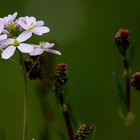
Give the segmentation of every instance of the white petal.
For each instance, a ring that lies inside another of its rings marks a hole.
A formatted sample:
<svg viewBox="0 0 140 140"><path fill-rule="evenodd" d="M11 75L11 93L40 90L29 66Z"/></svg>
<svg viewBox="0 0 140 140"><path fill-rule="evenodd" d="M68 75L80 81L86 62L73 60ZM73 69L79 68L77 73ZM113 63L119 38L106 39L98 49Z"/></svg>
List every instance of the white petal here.
<svg viewBox="0 0 140 140"><path fill-rule="evenodd" d="M45 44L45 48L51 48L56 44L52 43L46 42Z"/></svg>
<svg viewBox="0 0 140 140"><path fill-rule="evenodd" d="M21 33L17 38L17 39L19 42L23 42L30 38L32 36L32 32L28 31L25 31Z"/></svg>
<svg viewBox="0 0 140 140"><path fill-rule="evenodd" d="M0 34L1 34L4 28L4 21L2 20L0 20Z"/></svg>
<svg viewBox="0 0 140 140"><path fill-rule="evenodd" d="M3 34L7 34L8 36L9 32L7 30L3 29L2 33L3 31Z"/></svg>
<svg viewBox="0 0 140 140"><path fill-rule="evenodd" d="M41 20L36 22L36 26L43 26L44 25L44 21Z"/></svg>
<svg viewBox="0 0 140 140"><path fill-rule="evenodd" d="M42 54L44 50L40 48L36 48L31 52L29 54L30 56L34 56Z"/></svg>
<svg viewBox="0 0 140 140"><path fill-rule="evenodd" d="M45 49L45 51L53 54L60 55L62 54L57 50L49 49Z"/></svg>
<svg viewBox="0 0 140 140"><path fill-rule="evenodd" d="M27 25L36 24L36 18L34 17L30 17L26 16L25 18Z"/></svg>
<svg viewBox="0 0 140 140"><path fill-rule="evenodd" d="M13 22L15 19L17 15L17 12L16 12L12 15L11 16L9 20L9 22Z"/></svg>
<svg viewBox="0 0 140 140"><path fill-rule="evenodd" d="M10 38L9 38L5 40L0 42L1 45L6 45L7 46L13 43L14 41L14 39Z"/></svg>
<svg viewBox="0 0 140 140"><path fill-rule="evenodd" d="M28 28L26 24L22 21L21 20L17 20L16 23L22 27L23 29L27 30Z"/></svg>
<svg viewBox="0 0 140 140"><path fill-rule="evenodd" d="M11 45L12 46L7 47L2 53L2 58L4 59L8 59L12 56L13 56L14 53L16 49L16 47L15 47Z"/></svg>
<svg viewBox="0 0 140 140"><path fill-rule="evenodd" d="M1 35L0 36L0 41L2 41L6 39L7 37L7 35L5 34Z"/></svg>
<svg viewBox="0 0 140 140"><path fill-rule="evenodd" d="M22 43L17 47L21 52L25 53L29 53L33 51L33 46L29 44L23 43Z"/></svg>
<svg viewBox="0 0 140 140"><path fill-rule="evenodd" d="M35 34L38 35L42 35L44 33L48 33L50 31L48 27L42 26L40 27L36 27L31 31Z"/></svg>

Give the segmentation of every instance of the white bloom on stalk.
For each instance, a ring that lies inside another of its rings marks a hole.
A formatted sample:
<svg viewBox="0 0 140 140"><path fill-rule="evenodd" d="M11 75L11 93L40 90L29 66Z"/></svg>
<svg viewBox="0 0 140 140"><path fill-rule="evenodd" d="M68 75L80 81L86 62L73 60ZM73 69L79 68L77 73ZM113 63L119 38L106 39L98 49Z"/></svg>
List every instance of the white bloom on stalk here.
<svg viewBox="0 0 140 140"><path fill-rule="evenodd" d="M52 48L54 45L54 43L53 43L44 42L40 43L40 45L33 45L34 48L32 52L29 53L30 56L34 56L42 54L44 51L54 54L59 55L61 55L61 53L57 50L52 49Z"/></svg>
<svg viewBox="0 0 140 140"><path fill-rule="evenodd" d="M4 29L4 22L1 18L0 21L0 41L2 41L6 39L7 37L7 35L6 34L2 34Z"/></svg>
<svg viewBox="0 0 140 140"><path fill-rule="evenodd" d="M1 49L5 48L7 48L3 50L2 53L2 58L5 59L9 59L12 55L13 57L15 50L16 52L16 48L18 48L19 51L23 53L29 53L33 51L33 46L29 44L25 43L21 43L23 42L30 38L32 36L31 32L27 31L23 32L15 39L11 38L9 38L1 42L1 46L0 47Z"/></svg>
<svg viewBox="0 0 140 140"><path fill-rule="evenodd" d="M44 33L48 33L50 31L48 27L44 26L43 27L44 23L42 20L38 21L37 22L35 17L31 17L25 16L27 17L22 17L20 18L16 21L18 25L20 25L23 29L27 31L31 31L33 33L37 35L43 35Z"/></svg>
<svg viewBox="0 0 140 140"><path fill-rule="evenodd" d="M4 24L6 27L10 24L14 22L17 16L17 12L13 13L15 14L10 15L10 14L7 16L3 18L0 18L1 19L4 21Z"/></svg>

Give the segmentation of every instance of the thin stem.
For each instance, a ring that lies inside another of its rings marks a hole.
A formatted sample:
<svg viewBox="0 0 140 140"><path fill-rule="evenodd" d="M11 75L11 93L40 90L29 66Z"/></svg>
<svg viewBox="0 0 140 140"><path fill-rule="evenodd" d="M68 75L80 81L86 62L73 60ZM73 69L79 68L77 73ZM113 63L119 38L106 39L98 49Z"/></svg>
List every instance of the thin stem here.
<svg viewBox="0 0 140 140"><path fill-rule="evenodd" d="M27 74L27 78L31 72L38 62L40 58L39 56L32 66Z"/></svg>
<svg viewBox="0 0 140 140"><path fill-rule="evenodd" d="M126 98L127 108L127 112L128 114L131 110L131 100L130 87L130 83L129 70L128 61L125 55L123 62L124 62L125 73L126 75L125 74L126 82Z"/></svg>
<svg viewBox="0 0 140 140"><path fill-rule="evenodd" d="M63 93L61 91L60 96L60 104L62 108L64 120L65 120L66 125L69 137L69 140L74 140L74 135L72 126L71 121L71 120L68 110L67 106L64 101Z"/></svg>
<svg viewBox="0 0 140 140"><path fill-rule="evenodd" d="M27 78L26 71L23 58L21 53L19 51L20 55L20 63L22 67L23 76L24 80L24 94L23 105L24 103L23 108L23 127L22 140L26 140L27 138L27 98L28 94L27 83Z"/></svg>

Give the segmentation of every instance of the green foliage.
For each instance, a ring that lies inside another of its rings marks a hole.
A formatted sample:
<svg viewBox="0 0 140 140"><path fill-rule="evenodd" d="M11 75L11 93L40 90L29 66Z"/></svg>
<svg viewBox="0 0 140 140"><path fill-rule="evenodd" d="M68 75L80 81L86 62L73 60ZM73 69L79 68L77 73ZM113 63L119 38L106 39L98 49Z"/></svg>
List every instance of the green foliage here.
<svg viewBox="0 0 140 140"><path fill-rule="evenodd" d="M115 86L117 98L118 98L119 109L120 115L124 118L125 118L126 110L127 109L126 104L125 95L121 84L118 76L115 71L114 73L113 71L113 78Z"/></svg>

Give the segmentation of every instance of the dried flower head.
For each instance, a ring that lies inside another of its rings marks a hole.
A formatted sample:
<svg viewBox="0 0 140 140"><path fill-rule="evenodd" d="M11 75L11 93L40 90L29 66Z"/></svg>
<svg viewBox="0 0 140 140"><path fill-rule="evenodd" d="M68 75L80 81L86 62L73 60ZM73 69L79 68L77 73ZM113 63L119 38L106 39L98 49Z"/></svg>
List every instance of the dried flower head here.
<svg viewBox="0 0 140 140"><path fill-rule="evenodd" d="M92 132L93 128L93 126L89 124L81 124L79 128L75 134L74 136L75 140L85 140L85 139L88 135L89 134Z"/></svg>
<svg viewBox="0 0 140 140"><path fill-rule="evenodd" d="M140 72L136 72L136 73L132 75L132 78L130 82L131 86L133 86L136 90L140 90Z"/></svg>
<svg viewBox="0 0 140 140"><path fill-rule="evenodd" d="M116 34L114 38L114 40L118 47L120 52L121 52L122 55L125 55L126 53L126 51L130 44L131 43L130 34L128 30L129 29L119 29L119 30Z"/></svg>

